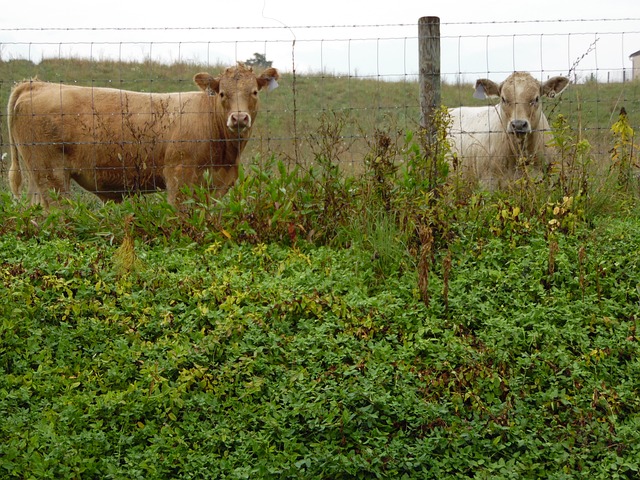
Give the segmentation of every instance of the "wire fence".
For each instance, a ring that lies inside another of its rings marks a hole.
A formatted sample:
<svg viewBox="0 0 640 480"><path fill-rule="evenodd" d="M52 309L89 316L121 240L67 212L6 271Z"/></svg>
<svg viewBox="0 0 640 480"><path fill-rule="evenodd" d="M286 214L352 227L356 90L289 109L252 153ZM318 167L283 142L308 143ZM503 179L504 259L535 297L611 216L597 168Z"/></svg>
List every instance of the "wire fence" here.
<svg viewBox="0 0 640 480"><path fill-rule="evenodd" d="M185 92L197 89L192 76L202 70L214 74L237 62L253 63L257 72L272 64L281 73L280 88L261 94L260 116L243 157L277 154L299 162L310 161L321 152L331 152L332 160L357 167L370 149L375 130L383 129L398 136L420 128L418 30L417 24L199 28L37 28L0 30L0 101L5 106L16 82L35 77L48 82L149 92ZM478 77L501 81L514 71L528 71L540 81L555 75L569 76L573 83L565 93L546 107L565 114L572 125L590 139L598 155L607 156L607 134L620 109L624 106L635 129L640 125L640 70L633 68L632 55L640 51L640 18L607 20L568 20L515 22L441 23L441 59L442 103L451 107L480 104L472 98L472 85ZM9 166L6 108L0 112L2 176L5 180Z"/></svg>
<svg viewBox="0 0 640 480"><path fill-rule="evenodd" d="M295 70L301 74L321 73L391 81L415 78L418 72L417 45L417 24L267 27L187 28L36 28L0 29L0 61L22 59L37 63L48 58L82 58L91 61L153 61L167 64L186 62L201 64L226 64L251 58L254 52L260 52L287 71ZM495 75L516 70L567 73L571 68L574 81L593 80L619 82L631 79L633 73L629 56L640 48L640 29L636 18L610 20L571 20L512 22L442 23L442 72L444 82L465 81L478 74ZM571 67L580 58L578 68Z"/></svg>

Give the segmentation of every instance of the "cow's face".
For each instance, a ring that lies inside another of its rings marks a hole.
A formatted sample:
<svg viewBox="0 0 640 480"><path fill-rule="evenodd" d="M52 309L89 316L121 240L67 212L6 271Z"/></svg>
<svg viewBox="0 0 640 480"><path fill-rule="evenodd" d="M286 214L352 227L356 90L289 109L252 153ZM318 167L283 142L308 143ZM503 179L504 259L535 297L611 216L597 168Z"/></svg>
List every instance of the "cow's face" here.
<svg viewBox="0 0 640 480"><path fill-rule="evenodd" d="M487 79L479 79L476 83L476 91L473 96L477 98L500 97L499 111L504 128L509 133L520 136L524 136L538 129L542 115L541 96L553 97L563 91L569 83L569 79L562 77L554 77L541 84L528 73L520 72L515 72L499 85Z"/></svg>
<svg viewBox="0 0 640 480"><path fill-rule="evenodd" d="M204 91L210 95L215 96L218 104L225 116L227 128L236 134L240 135L249 131L255 119L258 109L258 92L265 87L273 88L277 85L276 81L279 77L278 71L273 68L266 69L258 78L251 68L247 68L241 62L237 66L227 68L224 73L217 77L213 77L206 73L200 73L194 76L195 83Z"/></svg>

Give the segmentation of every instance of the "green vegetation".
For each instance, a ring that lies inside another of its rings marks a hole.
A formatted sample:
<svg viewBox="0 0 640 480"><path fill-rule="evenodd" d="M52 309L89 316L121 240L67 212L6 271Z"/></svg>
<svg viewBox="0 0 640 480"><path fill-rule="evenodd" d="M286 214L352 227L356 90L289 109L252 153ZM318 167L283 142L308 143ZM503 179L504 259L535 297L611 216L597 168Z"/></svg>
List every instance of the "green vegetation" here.
<svg viewBox="0 0 640 480"><path fill-rule="evenodd" d="M300 139L297 152L291 145L290 90L284 86L263 97L263 129L247 156L237 184L221 201L212 200L206 188L193 190L183 210L175 211L161 193L103 205L80 194L49 212L14 201L0 190L0 451L0 478L293 478L553 478L637 478L640 472L640 233L637 130L637 112L618 116L618 103L592 138L583 85L579 110L565 94L551 117L559 163L538 181L526 177L507 192L476 192L448 172L443 131L431 146L415 127L414 85L318 77L297 79ZM116 65L110 71L140 70L130 78L190 78L194 67L186 65L182 74L164 73L158 65ZM361 123L366 102L355 97L361 87L386 91L369 97L379 123ZM27 75L63 79L71 70L42 63ZM90 83L105 65L80 63L72 73ZM337 109L330 91L341 91L353 110ZM189 79L156 90L191 89ZM14 73L0 78L15 78L19 62L0 64Z"/></svg>

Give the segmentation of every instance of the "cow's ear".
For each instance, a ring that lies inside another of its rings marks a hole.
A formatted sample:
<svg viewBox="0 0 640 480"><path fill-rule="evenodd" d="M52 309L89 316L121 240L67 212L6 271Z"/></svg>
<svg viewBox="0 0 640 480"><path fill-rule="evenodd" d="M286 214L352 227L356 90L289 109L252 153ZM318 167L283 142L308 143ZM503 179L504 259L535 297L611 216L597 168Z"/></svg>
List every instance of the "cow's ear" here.
<svg viewBox="0 0 640 480"><path fill-rule="evenodd" d="M541 85L541 93L546 96L552 98L561 93L567 87L570 82L568 78L561 76L557 76L551 78Z"/></svg>
<svg viewBox="0 0 640 480"><path fill-rule="evenodd" d="M478 79L476 82L475 89L473 97L479 99L484 99L499 96L500 92L500 88L498 84L488 79Z"/></svg>
<svg viewBox="0 0 640 480"><path fill-rule="evenodd" d="M272 90L278 86L277 80L280 78L279 73L276 68L267 68L257 79L258 86L260 90L267 87L269 91Z"/></svg>
<svg viewBox="0 0 640 480"><path fill-rule="evenodd" d="M216 78L207 73L199 73L194 76L194 82L204 91L210 95L216 95L219 91L219 79Z"/></svg>

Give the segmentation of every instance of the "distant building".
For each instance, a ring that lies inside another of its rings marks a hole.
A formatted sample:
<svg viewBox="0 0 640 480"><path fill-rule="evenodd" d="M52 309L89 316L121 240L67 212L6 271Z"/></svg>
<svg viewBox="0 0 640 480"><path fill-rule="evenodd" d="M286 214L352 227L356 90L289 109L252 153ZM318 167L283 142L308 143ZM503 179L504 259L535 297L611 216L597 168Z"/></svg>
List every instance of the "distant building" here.
<svg viewBox="0 0 640 480"><path fill-rule="evenodd" d="M640 50L632 54L629 57L632 62L632 79L640 79Z"/></svg>

